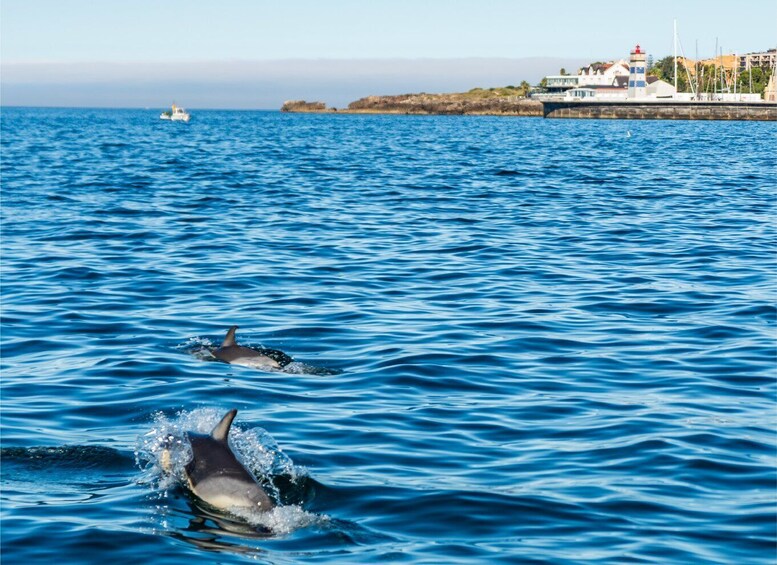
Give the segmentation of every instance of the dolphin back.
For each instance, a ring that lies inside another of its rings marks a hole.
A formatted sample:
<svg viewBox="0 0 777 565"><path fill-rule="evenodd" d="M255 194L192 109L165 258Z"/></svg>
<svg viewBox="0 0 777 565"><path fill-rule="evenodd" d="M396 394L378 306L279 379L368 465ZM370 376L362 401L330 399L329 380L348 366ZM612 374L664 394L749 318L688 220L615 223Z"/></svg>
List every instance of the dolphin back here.
<svg viewBox="0 0 777 565"><path fill-rule="evenodd" d="M227 363L247 366L251 367L270 368L280 368L284 365L270 355L264 354L263 350L258 350L238 345L227 347L220 347L212 353L218 359Z"/></svg>
<svg viewBox="0 0 777 565"><path fill-rule="evenodd" d="M227 510L233 507L248 507L266 511L274 507L273 502L251 474L235 456L228 444L228 433L238 410L233 409L229 411L215 427L209 435L189 433L188 437L192 450L192 460L186 465L185 470L191 491L199 498L215 507Z"/></svg>
<svg viewBox="0 0 777 565"><path fill-rule="evenodd" d="M222 348L234 346L236 345L236 341L235 334L239 326L233 325L229 329L220 347Z"/></svg>
<svg viewBox="0 0 777 565"><path fill-rule="evenodd" d="M236 408L229 411L213 429L210 434L213 439L217 441L227 442L232 423L237 413Z"/></svg>

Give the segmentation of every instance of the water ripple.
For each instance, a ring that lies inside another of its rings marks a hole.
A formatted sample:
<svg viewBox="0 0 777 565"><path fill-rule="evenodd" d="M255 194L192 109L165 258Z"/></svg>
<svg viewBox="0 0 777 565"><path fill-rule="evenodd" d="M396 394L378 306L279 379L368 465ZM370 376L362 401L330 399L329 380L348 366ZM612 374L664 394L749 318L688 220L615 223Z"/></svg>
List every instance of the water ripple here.
<svg viewBox="0 0 777 565"><path fill-rule="evenodd" d="M157 112L2 108L2 449L3 556L13 562L129 560L148 554L173 563L186 559L288 563L311 562L524 563L635 562L772 563L777 535L775 504L774 256L773 123L634 122L628 139L622 122L452 117L293 115L265 112L197 112L190 125L160 123ZM214 415L234 407L240 410L243 452L272 483L282 508L258 532L203 511L181 491L149 480L148 459L135 459L139 439L182 414ZM283 351L294 359L283 371L263 371L214 362L209 351L235 323L246 345Z"/></svg>

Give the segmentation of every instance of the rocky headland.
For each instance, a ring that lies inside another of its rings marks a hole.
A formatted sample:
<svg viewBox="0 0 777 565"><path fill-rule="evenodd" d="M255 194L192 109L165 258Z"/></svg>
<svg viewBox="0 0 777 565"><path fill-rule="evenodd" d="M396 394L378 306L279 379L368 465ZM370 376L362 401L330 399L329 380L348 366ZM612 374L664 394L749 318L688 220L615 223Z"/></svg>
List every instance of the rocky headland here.
<svg viewBox="0 0 777 565"><path fill-rule="evenodd" d="M422 93L385 96L369 96L350 103L346 109L329 108L322 102L291 101L284 104L281 110L285 112L361 114L463 115L524 116L552 118L618 119L729 120L777 121L777 104L770 102L710 102L663 100L642 101L638 100L550 101L543 102L525 97L525 93L514 87L486 89L477 88L465 93L437 94Z"/></svg>
<svg viewBox="0 0 777 565"><path fill-rule="evenodd" d="M541 117L543 113L541 102L526 98L520 88L512 87L485 89L477 88L465 93L433 94L424 93L384 96L369 96L350 103L346 109L329 108L322 102L291 101L284 103L281 112L331 112L355 114L406 114L429 115L504 115Z"/></svg>
<svg viewBox="0 0 777 565"><path fill-rule="evenodd" d="M285 101L281 108L281 112L302 113L315 113L319 112L336 111L332 108L328 108L324 102L309 102L302 100Z"/></svg>

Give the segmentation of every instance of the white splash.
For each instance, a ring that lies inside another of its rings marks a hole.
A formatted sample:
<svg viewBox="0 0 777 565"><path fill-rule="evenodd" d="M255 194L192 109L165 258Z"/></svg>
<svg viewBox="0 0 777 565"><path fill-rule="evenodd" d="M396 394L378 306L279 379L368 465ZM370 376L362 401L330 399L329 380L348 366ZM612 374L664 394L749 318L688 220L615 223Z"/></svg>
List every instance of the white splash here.
<svg viewBox="0 0 777 565"><path fill-rule="evenodd" d="M287 535L299 529L313 525L322 526L329 521L328 517L314 514L306 511L297 505L275 507L267 512L257 512L244 508L234 508L231 513L254 526L264 528L276 535Z"/></svg>
<svg viewBox="0 0 777 565"><path fill-rule="evenodd" d="M186 437L186 432L209 433L224 415L225 409L200 408L190 411L180 411L173 418L161 413L155 414L152 429L139 437L135 452L136 461L142 471L139 483L153 485L160 500L165 500L170 489L186 485L185 467L192 457L191 447ZM280 494L272 479L277 475L286 475L294 483L308 475L306 470L293 464L292 460L281 450L272 436L264 429L257 427L244 430L236 422L231 429L229 439L233 451L246 468L250 470L276 502L280 499ZM268 512L258 512L247 509L233 509L230 513L252 525L264 527L277 535L285 535L295 530L328 519L308 512L296 505L276 507Z"/></svg>
<svg viewBox="0 0 777 565"><path fill-rule="evenodd" d="M186 352L203 361L213 361L217 359L212 353L215 347L213 343L209 338L197 336L190 338L185 342L176 346L176 348Z"/></svg>

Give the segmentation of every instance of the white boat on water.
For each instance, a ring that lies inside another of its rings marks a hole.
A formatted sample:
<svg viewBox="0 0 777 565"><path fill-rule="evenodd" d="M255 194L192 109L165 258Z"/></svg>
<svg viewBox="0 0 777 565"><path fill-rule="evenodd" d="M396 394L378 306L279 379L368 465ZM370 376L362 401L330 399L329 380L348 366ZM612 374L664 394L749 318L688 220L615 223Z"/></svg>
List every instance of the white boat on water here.
<svg viewBox="0 0 777 565"><path fill-rule="evenodd" d="M160 119L166 120L177 121L181 121L188 122L190 119L190 114L188 113L182 108L173 103L171 111L165 111L160 115Z"/></svg>

